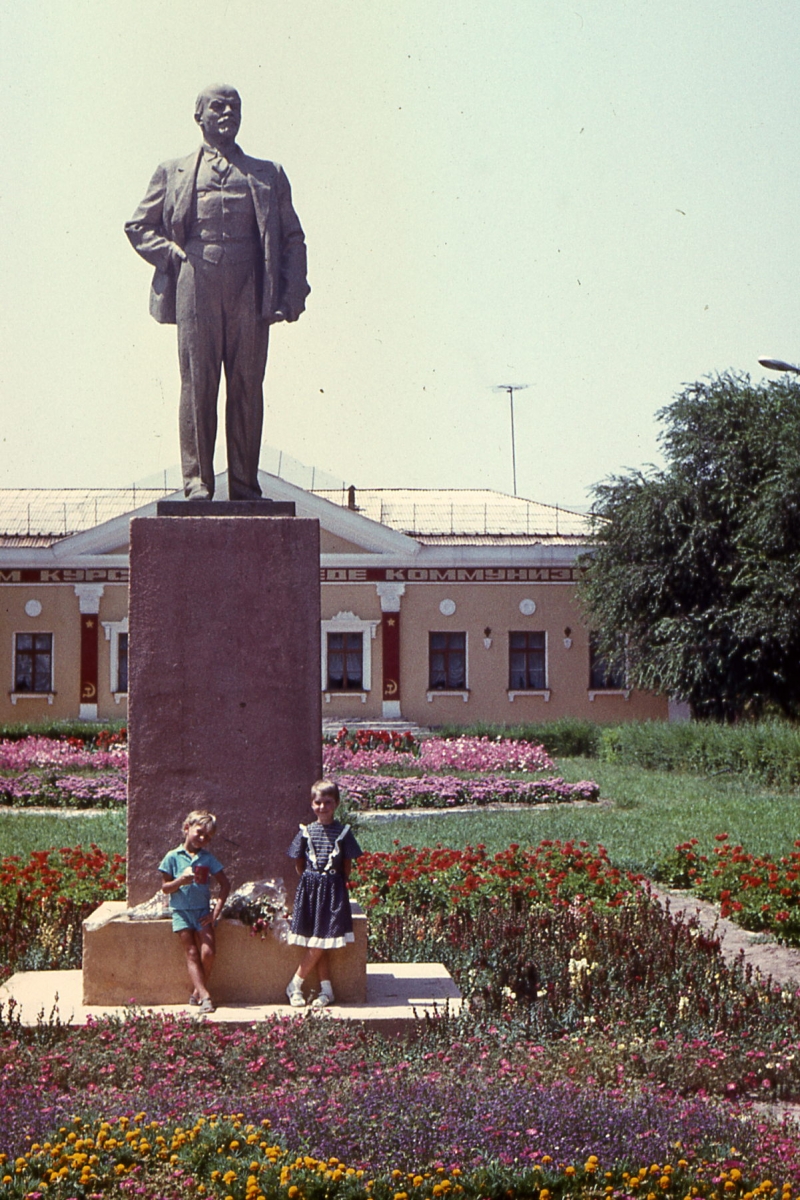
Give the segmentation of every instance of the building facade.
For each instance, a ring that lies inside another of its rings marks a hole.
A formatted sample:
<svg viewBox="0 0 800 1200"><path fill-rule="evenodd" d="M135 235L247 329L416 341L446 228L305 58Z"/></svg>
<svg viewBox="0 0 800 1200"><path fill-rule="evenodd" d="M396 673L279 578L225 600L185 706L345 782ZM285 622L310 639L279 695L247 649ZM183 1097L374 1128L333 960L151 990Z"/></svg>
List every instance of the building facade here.
<svg viewBox="0 0 800 1200"><path fill-rule="evenodd" d="M574 716L606 723L669 717L668 700L628 688L623 659L610 664L599 659L576 596L580 557L592 544L586 516L487 490L380 490L307 491L262 472L264 495L295 502L297 515L319 519L321 535L320 581L322 602L320 686L325 717L334 722L392 720L430 726L484 722L515 724ZM37 721L48 718L125 719L127 707L128 624L128 533L131 517L153 515L163 489L0 490L0 679L0 722Z"/></svg>

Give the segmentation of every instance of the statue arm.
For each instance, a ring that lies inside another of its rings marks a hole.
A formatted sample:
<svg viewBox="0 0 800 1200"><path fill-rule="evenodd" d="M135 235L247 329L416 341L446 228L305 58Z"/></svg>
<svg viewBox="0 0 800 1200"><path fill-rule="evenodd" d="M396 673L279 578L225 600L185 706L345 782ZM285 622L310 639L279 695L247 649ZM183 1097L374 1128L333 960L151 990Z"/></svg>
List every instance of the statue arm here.
<svg viewBox="0 0 800 1200"><path fill-rule="evenodd" d="M164 222L164 203L167 187L167 172L162 164L157 169L150 182L146 195L131 218L125 225L125 233L137 253L158 270L167 272L174 257L185 258L185 252L168 237Z"/></svg>
<svg viewBox="0 0 800 1200"><path fill-rule="evenodd" d="M281 228L281 259L278 307L288 321L296 321L305 308L305 300L310 291L307 281L307 260L305 238L299 219L293 207L290 184L283 170L279 167L277 187Z"/></svg>

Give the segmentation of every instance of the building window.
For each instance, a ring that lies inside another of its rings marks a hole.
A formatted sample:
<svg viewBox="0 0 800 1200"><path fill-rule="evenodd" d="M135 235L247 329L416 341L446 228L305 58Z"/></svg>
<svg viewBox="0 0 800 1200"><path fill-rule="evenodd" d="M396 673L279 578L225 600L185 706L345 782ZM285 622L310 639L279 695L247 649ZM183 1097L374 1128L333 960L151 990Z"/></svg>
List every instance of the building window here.
<svg viewBox="0 0 800 1200"><path fill-rule="evenodd" d="M449 690L465 691L467 687L466 632L429 632L429 691Z"/></svg>
<svg viewBox="0 0 800 1200"><path fill-rule="evenodd" d="M589 645L590 651L590 681L589 686L591 691L603 691L607 690L622 691L628 688L626 677L624 645L620 644L620 650L611 658L601 655L598 648L599 639L595 633L590 633Z"/></svg>
<svg viewBox="0 0 800 1200"><path fill-rule="evenodd" d="M349 610L321 622L321 686L326 703L330 703L332 694L359 695L362 703L366 703L367 695L371 689L372 644L380 621L373 619L362 619Z"/></svg>
<svg viewBox="0 0 800 1200"><path fill-rule="evenodd" d="M510 631L509 636L509 691L542 691L547 689L546 655L546 636L544 632L524 631Z"/></svg>
<svg viewBox="0 0 800 1200"><path fill-rule="evenodd" d="M327 691L363 691L363 632L328 632L327 637Z"/></svg>
<svg viewBox="0 0 800 1200"><path fill-rule="evenodd" d="M44 694L52 692L52 661L53 633L17 633L15 640L14 690L18 693L29 693Z"/></svg>

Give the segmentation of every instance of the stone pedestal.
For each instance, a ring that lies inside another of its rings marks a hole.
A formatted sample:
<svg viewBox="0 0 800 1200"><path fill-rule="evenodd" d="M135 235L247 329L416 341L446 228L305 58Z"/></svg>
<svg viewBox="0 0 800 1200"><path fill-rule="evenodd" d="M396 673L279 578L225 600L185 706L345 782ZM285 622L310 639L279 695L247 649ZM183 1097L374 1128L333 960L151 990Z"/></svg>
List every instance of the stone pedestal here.
<svg viewBox="0 0 800 1200"><path fill-rule="evenodd" d="M129 626L130 632L129 722L128 903L132 906L152 896L160 887L158 864L167 851L182 842L181 823L192 808L207 808L218 815L218 828L211 848L235 887L249 880L283 877L291 899L297 878L286 852L300 822L310 819L310 788L321 772L319 527L317 521L287 517L166 516L131 521Z"/></svg>
<svg viewBox="0 0 800 1200"><path fill-rule="evenodd" d="M93 928L105 918L121 913L126 907L123 902L105 902L83 926L83 1004L88 1005L167 1005L186 1004L190 989L185 957L178 935L173 934L170 918L136 922L122 916ZM287 1004L285 989L303 956L303 948L278 942L271 933L263 940L238 921L221 920L216 928L217 955L210 983L211 992L217 1005L256 1004ZM352 902L354 942L330 954L331 980L337 1004L363 1004L366 999L367 977L367 921L359 906ZM316 972L309 976L308 992L319 988Z"/></svg>

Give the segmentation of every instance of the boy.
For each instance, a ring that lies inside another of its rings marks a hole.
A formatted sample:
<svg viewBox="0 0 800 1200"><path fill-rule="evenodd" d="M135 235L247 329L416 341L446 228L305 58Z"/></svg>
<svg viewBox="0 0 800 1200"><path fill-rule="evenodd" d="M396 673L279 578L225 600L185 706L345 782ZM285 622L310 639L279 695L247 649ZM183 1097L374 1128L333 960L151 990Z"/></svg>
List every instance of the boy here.
<svg viewBox="0 0 800 1200"><path fill-rule="evenodd" d="M201 1014L213 1013L215 1008L207 986L215 955L214 927L219 919L231 887L219 862L206 848L216 829L216 816L204 810L194 810L188 814L183 824L184 843L167 854L159 865L162 881L162 891L170 897L173 931L178 933L186 955L188 973L193 987L188 1003L198 1007ZM209 876L213 876L220 887L212 914L210 897Z"/></svg>

